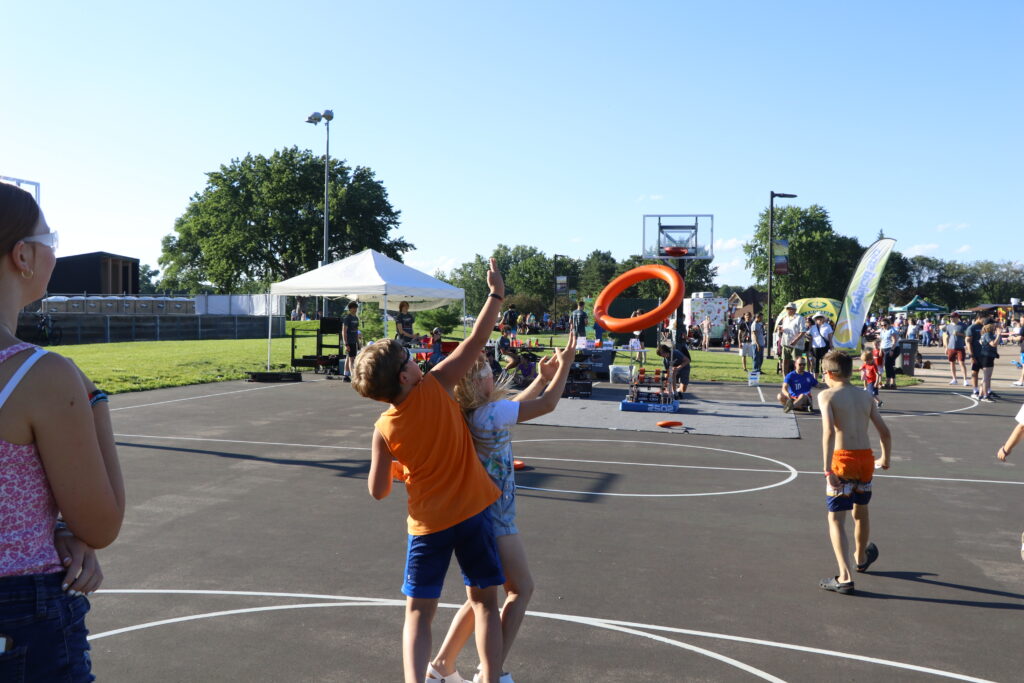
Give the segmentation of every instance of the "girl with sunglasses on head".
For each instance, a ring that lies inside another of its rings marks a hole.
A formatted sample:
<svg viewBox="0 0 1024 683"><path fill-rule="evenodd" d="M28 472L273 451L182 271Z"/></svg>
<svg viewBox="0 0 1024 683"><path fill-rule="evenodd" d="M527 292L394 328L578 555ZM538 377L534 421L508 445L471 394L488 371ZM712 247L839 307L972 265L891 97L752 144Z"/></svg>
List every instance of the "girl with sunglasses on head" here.
<svg viewBox="0 0 1024 683"><path fill-rule="evenodd" d="M31 194L0 182L0 450L0 559L0 680L93 681L84 621L90 605L85 595L97 589L102 577L93 549L110 545L120 530L125 504L123 483L115 447L106 395L68 359L21 341L16 337L19 310L44 296L55 262L56 238Z"/></svg>

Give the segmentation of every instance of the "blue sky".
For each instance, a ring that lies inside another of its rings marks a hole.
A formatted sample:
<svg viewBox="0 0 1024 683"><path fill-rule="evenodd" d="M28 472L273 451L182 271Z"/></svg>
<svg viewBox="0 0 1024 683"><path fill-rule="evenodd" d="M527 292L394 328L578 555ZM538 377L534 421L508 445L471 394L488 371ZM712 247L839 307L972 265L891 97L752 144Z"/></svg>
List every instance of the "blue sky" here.
<svg viewBox="0 0 1024 683"><path fill-rule="evenodd" d="M837 230L870 244L880 229L898 240L897 250L949 259L1022 260L1021 251L1024 138L1024 2L877 2L524 2L503 4L474 2L186 2L7 3L0 32L6 63L0 78L0 174L41 182L43 209L61 236L61 255L101 250L137 257L155 267L161 242L209 172L234 158L295 145L323 154L325 130L304 123L310 111L333 108L331 154L374 169L402 216L401 235L418 247L405 261L424 270L449 269L502 243L534 245L545 252L581 257L598 248L621 258L639 252L644 213L714 213L719 284L749 284L739 245L749 237L771 190L798 194L793 204L825 206Z"/></svg>

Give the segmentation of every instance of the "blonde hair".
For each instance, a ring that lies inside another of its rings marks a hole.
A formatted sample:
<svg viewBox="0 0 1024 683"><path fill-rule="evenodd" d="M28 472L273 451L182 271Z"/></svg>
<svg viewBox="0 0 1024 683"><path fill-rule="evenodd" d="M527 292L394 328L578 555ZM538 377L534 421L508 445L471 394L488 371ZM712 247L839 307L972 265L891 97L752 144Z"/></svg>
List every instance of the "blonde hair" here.
<svg viewBox="0 0 1024 683"><path fill-rule="evenodd" d="M485 393L482 389L479 380L482 371L491 372L489 362L485 356L481 355L467 373L460 380L454 389L455 398L466 415L478 408L489 403L507 398L510 394L509 388L513 380L513 376L504 374L501 378L495 381L493 389L489 393Z"/></svg>
<svg viewBox="0 0 1024 683"><path fill-rule="evenodd" d="M861 360L865 362L873 362L873 354L869 351L865 350L861 355Z"/></svg>
<svg viewBox="0 0 1024 683"><path fill-rule="evenodd" d="M995 334L995 327L996 327L994 323L985 324L981 330L983 334Z"/></svg>
<svg viewBox="0 0 1024 683"><path fill-rule="evenodd" d="M387 339L368 345L356 357L352 371L352 386L362 396L380 401L389 402L395 399L401 391L401 387L398 376L407 359L407 349L394 339Z"/></svg>

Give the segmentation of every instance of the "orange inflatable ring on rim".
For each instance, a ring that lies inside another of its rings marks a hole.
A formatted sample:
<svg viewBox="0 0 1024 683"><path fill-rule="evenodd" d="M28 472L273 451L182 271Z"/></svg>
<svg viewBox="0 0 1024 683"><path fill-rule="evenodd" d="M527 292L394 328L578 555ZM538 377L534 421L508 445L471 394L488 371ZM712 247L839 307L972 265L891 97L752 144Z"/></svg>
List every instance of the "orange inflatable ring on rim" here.
<svg viewBox="0 0 1024 683"><path fill-rule="evenodd" d="M667 265L641 265L624 273L613 280L603 289L595 301L594 310L594 318L603 328L615 332L630 332L649 328L654 326L677 310L683 299L685 292L685 286L679 274ZM630 286L642 281L655 278L664 280L670 284L669 296L660 305L651 311L633 318L613 318L608 315L608 308L613 300Z"/></svg>

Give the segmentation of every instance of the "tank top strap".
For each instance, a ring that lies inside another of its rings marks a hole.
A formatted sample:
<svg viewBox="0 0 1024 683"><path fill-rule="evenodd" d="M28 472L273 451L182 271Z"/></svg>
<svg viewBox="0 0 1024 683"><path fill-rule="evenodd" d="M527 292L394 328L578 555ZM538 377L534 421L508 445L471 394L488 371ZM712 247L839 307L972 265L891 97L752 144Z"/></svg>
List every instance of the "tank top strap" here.
<svg viewBox="0 0 1024 683"><path fill-rule="evenodd" d="M6 361L11 355L27 348L35 348L34 353L27 358L15 372L0 392L0 410L11 394L20 382L32 367L41 357L47 353L45 349L28 344L20 344L8 348L4 352L0 352L0 362ZM21 346L15 352L11 350Z"/></svg>

